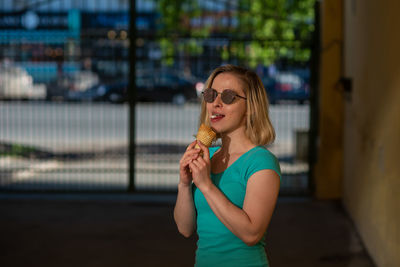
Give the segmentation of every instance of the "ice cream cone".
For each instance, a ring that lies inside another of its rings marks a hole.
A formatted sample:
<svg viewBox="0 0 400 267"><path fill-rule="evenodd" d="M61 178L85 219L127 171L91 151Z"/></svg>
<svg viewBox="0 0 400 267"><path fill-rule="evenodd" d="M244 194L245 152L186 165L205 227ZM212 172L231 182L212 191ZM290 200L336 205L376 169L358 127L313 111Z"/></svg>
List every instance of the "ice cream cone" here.
<svg viewBox="0 0 400 267"><path fill-rule="evenodd" d="M196 139L206 146L206 147L210 147L212 143L216 136L216 133L209 127L203 124L201 124L198 131L197 136L196 134ZM200 148L197 143L195 146L195 148Z"/></svg>

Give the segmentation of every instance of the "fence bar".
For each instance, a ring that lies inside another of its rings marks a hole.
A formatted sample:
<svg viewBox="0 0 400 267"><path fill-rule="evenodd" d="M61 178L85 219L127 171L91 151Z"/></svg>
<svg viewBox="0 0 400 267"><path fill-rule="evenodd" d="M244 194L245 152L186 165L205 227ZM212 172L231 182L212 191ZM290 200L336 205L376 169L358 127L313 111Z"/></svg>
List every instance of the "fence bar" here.
<svg viewBox="0 0 400 267"><path fill-rule="evenodd" d="M136 95L136 30L136 0L131 0L130 3L129 13L130 17L129 24L129 71L130 75L129 76L128 97L129 101L129 179L128 192L135 192L135 159L136 153L135 144L136 140L135 129L135 117Z"/></svg>

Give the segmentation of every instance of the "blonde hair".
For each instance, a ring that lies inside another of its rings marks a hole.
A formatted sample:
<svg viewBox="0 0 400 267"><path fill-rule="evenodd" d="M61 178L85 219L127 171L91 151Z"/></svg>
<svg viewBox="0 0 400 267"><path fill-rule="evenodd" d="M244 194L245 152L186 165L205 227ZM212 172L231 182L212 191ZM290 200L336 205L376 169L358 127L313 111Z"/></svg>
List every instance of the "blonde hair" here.
<svg viewBox="0 0 400 267"><path fill-rule="evenodd" d="M259 77L254 71L241 67L233 65L225 65L217 68L210 75L205 84L205 88L209 88L211 87L216 76L222 73L231 73L241 80L245 86L243 90L246 96L247 109L246 128L245 133L252 143L256 145L265 145L273 143L275 139L275 131L269 117L269 103L266 91ZM200 118L200 124L203 123L210 126L210 120L206 106L206 102L202 98Z"/></svg>

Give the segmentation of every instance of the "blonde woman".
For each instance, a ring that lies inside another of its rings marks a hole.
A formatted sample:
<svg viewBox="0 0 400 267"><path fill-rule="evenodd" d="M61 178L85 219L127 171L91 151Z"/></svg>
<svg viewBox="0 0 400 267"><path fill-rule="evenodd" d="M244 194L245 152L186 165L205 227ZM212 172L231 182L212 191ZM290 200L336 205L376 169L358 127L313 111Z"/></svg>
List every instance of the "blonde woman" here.
<svg viewBox="0 0 400 267"><path fill-rule="evenodd" d="M211 126L221 140L221 145L209 149L200 142L195 141L189 145L180 162L180 178L174 216L179 232L187 238L197 231L198 237L195 266L202 267L225 266L268 266L268 260L266 256L264 237L276 204L279 191L281 174L279 164L275 156L264 147L272 142L276 136L268 114L268 101L265 90L259 78L253 71L233 65L225 65L214 70L206 82L201 109L200 122ZM199 142L200 150L194 147Z"/></svg>

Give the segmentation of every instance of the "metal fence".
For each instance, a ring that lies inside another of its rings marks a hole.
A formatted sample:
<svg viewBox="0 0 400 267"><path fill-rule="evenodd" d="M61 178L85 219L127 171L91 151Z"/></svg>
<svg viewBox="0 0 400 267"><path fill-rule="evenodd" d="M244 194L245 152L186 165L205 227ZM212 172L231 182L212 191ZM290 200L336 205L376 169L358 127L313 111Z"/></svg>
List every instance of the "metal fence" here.
<svg viewBox="0 0 400 267"><path fill-rule="evenodd" d="M219 38L215 37L199 38L194 46L203 46L203 53L194 55L174 54L172 65L163 61L160 41L154 33L157 18L156 1L136 1L135 9L130 8L129 1L8 1L0 5L0 171L0 190L7 192L53 192L78 192L175 191L179 176L179 160L187 145L192 141L197 130L199 111L198 93L209 72L225 61L215 47L230 43L230 37ZM277 140L269 148L280 160L283 176L281 188L281 194L307 194L309 190L308 136L310 121L310 107L308 98L292 101L274 101L270 108L271 118L277 132ZM302 84L309 84L308 78L293 68L288 79L301 79ZM136 102L129 98L129 88L135 88ZM179 40L192 46L193 39L182 36ZM130 79L135 81L135 86L129 86ZM130 21L135 21L135 27L130 27ZM234 57L229 62L238 63ZM303 66L302 71L307 71L308 66ZM134 53L129 50L135 45Z"/></svg>

